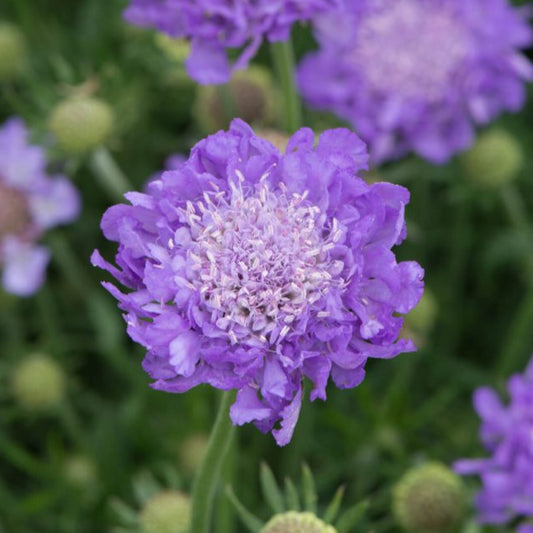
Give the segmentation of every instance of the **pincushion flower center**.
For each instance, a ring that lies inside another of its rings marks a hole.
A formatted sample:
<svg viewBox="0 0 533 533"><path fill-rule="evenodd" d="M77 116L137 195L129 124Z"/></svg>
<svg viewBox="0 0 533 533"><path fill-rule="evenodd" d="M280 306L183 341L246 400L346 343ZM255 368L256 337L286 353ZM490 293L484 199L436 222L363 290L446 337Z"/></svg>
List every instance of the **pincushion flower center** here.
<svg viewBox="0 0 533 533"><path fill-rule="evenodd" d="M467 33L461 21L448 7L429 2L408 0L397 0L393 2L386 2L384 7L371 12L361 23L355 47L352 53L352 59L363 72L368 83L377 91L393 92L404 98L423 98L427 100L435 100L441 98L449 86L449 82L457 68L465 57L469 49Z"/></svg>
<svg viewBox="0 0 533 533"><path fill-rule="evenodd" d="M340 277L344 262L333 258L331 253L344 233L336 219L329 220L321 210L307 201L307 194L289 193L283 185L274 191L263 181L252 190L243 190L244 179L241 174L240 181L231 185L231 192L204 194L204 200L195 204L189 203L186 210L192 241L188 256L192 264L190 280L201 296L202 309L210 313L212 323L229 335L232 342L245 342L251 345L274 344L287 336L298 320L318 302L334 287L342 288L346 282ZM327 311L316 311L321 316L327 316Z"/></svg>
<svg viewBox="0 0 533 533"><path fill-rule="evenodd" d="M6 185L0 180L0 242L6 235L13 235L18 236L24 233L30 223L30 215L28 203L22 192Z"/></svg>

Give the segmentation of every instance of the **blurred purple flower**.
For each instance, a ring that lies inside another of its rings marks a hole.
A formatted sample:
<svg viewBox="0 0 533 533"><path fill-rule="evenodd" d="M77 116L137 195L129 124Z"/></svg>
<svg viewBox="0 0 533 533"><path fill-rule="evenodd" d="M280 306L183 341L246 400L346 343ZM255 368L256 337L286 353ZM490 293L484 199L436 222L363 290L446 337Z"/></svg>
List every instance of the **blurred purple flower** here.
<svg viewBox="0 0 533 533"><path fill-rule="evenodd" d="M532 32L526 21L526 11L514 8L505 0L343 0L343 7L317 18L315 24L321 49L306 56L299 67L299 84L304 97L315 107L334 112L351 123L369 144L373 163L397 157L412 151L433 162L443 163L455 153L468 147L474 139L474 124L485 124L504 111L518 111L525 101L524 80L533 80L533 67L519 50L532 42Z"/></svg>
<svg viewBox="0 0 533 533"><path fill-rule="evenodd" d="M45 230L59 224L70 222L77 217L80 207L78 193L66 177L58 176L51 178L47 176L45 155L42 148L28 144L28 132L23 122L19 119L11 119L0 128L0 265L2 272L2 286L6 291L21 296L27 296L37 291L43 282L46 266L49 260L49 253L46 248L35 243Z"/></svg>
<svg viewBox="0 0 533 533"><path fill-rule="evenodd" d="M252 2L239 0L132 0L124 15L126 20L133 24L145 27L153 27L173 37L181 37L190 39L192 45L191 54L186 64L190 76L201 84L220 84L228 81L232 70L246 68L250 60L256 53L265 37L270 41L283 41L289 38L291 27L295 22L308 20L317 14L335 6L339 0L256 0ZM240 49L240 55L232 65L228 58L227 49Z"/></svg>
<svg viewBox="0 0 533 533"><path fill-rule="evenodd" d="M246 123L235 119L228 132L220 131L195 145L187 162L148 185L148 194L127 193L131 205L112 206L103 216L102 229L107 239L120 243L114 268L95 251L92 264L107 270L129 290L122 292L110 283L104 283L125 312L129 335L148 349L143 368L156 380L153 388L181 393L203 382L224 390L238 389L237 399L231 410L232 421L238 425L253 421L262 432L272 431L279 445L290 442L301 405L303 376L314 382L310 400L326 398L326 386L330 377L339 388L352 388L363 382L367 358L387 358L416 349L410 340L398 339L403 320L398 314L409 312L417 303L423 291L423 270L416 262L397 262L391 248L405 238L404 208L410 199L407 189L386 182L369 185L355 174L368 166L365 144L346 128L323 132L316 148L313 131L302 128L291 138L285 156L270 143L256 136Z"/></svg>
<svg viewBox="0 0 533 533"><path fill-rule="evenodd" d="M503 524L518 518L533 518L533 358L523 375L513 375L507 384L511 402L506 406L503 405L495 391L487 387L478 388L474 395L474 406L482 421L480 435L483 445L492 454L489 458L457 461L454 466L456 472L463 475L474 474L480 475L483 487L476 497L479 522L493 524ZM533 525L525 524L518 530L522 533L533 533Z"/></svg>

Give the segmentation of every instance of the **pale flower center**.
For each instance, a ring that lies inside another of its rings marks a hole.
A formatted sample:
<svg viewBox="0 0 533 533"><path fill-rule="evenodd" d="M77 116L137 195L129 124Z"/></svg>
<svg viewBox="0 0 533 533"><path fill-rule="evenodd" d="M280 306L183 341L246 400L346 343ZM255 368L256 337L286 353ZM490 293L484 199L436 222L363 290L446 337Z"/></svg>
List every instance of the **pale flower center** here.
<svg viewBox="0 0 533 533"><path fill-rule="evenodd" d="M203 308L211 314L211 322L228 334L232 342L245 342L252 345L273 344L283 339L304 313L333 287L342 287L345 282L340 276L344 262L331 258L331 252L344 234L336 219L329 220L318 208L306 200L307 195L291 194L283 189L273 192L264 181L252 191L243 191L244 178L239 174L240 181L232 185L230 195L224 192L204 194L204 201L189 204L184 211L189 224L192 241L189 253L193 274L190 278L191 283L201 294ZM318 316L328 316L326 311L318 311Z"/></svg>
<svg viewBox="0 0 533 533"><path fill-rule="evenodd" d="M30 216L28 204L23 194L17 190L4 184L0 179L0 242L6 235L20 235L26 230L30 223Z"/></svg>
<svg viewBox="0 0 533 533"><path fill-rule="evenodd" d="M351 57L372 88L377 91L393 92L404 98L421 98L432 101L441 98L449 87L449 83L455 72L468 52L469 42L465 29L457 16L441 3L419 0L395 0L391 2L380 3L375 12L367 16L359 26L357 41Z"/></svg>

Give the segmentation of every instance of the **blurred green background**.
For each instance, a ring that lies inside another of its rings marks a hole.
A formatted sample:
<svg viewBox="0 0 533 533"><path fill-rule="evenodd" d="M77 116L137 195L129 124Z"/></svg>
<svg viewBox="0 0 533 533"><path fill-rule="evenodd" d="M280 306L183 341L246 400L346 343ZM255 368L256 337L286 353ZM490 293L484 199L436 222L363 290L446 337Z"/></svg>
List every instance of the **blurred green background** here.
<svg viewBox="0 0 533 533"><path fill-rule="evenodd" d="M17 79L0 82L0 119L21 115L32 129L34 141L49 148L51 171L66 173L81 191L84 211L76 223L50 232L44 239L54 253L44 288L34 297L22 300L0 292L0 531L11 533L96 533L122 527L135 531L135 517L128 508L139 511L143 500L159 487L175 487L189 492L196 453L213 423L218 393L204 386L181 396L152 391L141 365L143 350L130 341L115 301L98 283L105 275L90 266L88 257L96 246L110 259L115 251L102 237L98 224L105 208L118 201L116 191L105 184L101 163L113 158L135 188L141 190L148 178L163 167L167 155L186 152L207 130L194 113L199 90L184 74L183 65L169 50L176 49L151 33L127 25L120 19L125 0L2 0L0 21L16 24L27 42L27 66ZM484 383L503 390L507 376L524 368L533 349L533 98L519 114L500 118L489 130L510 134L512 149L499 137L480 154L458 158L438 168L413 157L372 171L369 178L395 181L411 188L412 200L407 212L409 238L397 252L400 259L414 259L424 266L429 296L407 323L421 347L418 353L401 355L390 361L369 361L367 379L353 391L328 390L328 402L305 403L292 443L283 449L252 427L239 428L223 476L246 506L265 519L269 516L259 489L258 472L261 459L270 464L279 480L289 476L299 479L302 462L308 462L315 476L320 499L327 503L339 485L346 485L346 505L368 498L371 506L355 531L393 532L398 530L389 512L391 487L408 467L430 458L449 464L458 458L483 455L477 437L478 419L471 406L472 389ZM115 114L114 128L103 149L76 155L65 153L49 130L51 109L70 95L90 93L108 103ZM26 371L41 396L25 402L16 385L30 354L44 354L57 364L58 373L49 369L49 359ZM221 492L214 531L222 533L242 530ZM502 170L502 183L495 185L477 177L490 175L517 147L523 159ZM305 123L319 130L339 123L333 116L305 111ZM298 55L314 46L309 29L297 28L294 36ZM271 70L270 55L265 48L254 62ZM276 126L280 115L274 110L264 125ZM275 79L271 81L274 109L279 103ZM469 491L476 491L476 480L469 481Z"/></svg>

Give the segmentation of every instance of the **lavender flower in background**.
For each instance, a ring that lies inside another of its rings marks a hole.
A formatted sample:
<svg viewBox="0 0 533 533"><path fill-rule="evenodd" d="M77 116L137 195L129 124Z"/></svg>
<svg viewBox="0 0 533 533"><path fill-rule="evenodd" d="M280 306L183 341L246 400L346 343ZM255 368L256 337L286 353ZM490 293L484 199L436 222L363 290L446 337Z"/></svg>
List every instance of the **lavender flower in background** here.
<svg viewBox="0 0 533 533"><path fill-rule="evenodd" d="M43 282L46 267L50 255L46 247L36 244L37 239L48 229L56 225L70 222L77 217L80 207L78 193L69 181L63 176L49 177L46 173L46 160L43 148L28 144L28 132L23 122L19 119L11 119L0 128L0 265L2 272L2 285L5 290L16 295L27 296L37 291Z"/></svg>
<svg viewBox="0 0 533 533"><path fill-rule="evenodd" d="M250 60L257 52L264 39L271 41L284 41L289 38L292 25L297 22L309 20L317 14L337 6L339 0L257 0L250 2L219 0L132 0L124 15L127 21L138 26L155 28L172 37L186 38L191 40L191 53L186 63L189 75L201 84L220 84L229 81L232 70L246 68ZM232 64L227 55L227 49L240 49L240 55Z"/></svg>
<svg viewBox="0 0 533 533"><path fill-rule="evenodd" d="M483 486L476 498L479 522L491 524L504 524L519 518L533 519L533 368L533 358L523 375L513 375L507 384L511 402L505 407L495 391L487 387L478 388L474 395L474 406L482 421L480 433L481 441L491 456L483 459L465 460L457 461L454 466L456 472L463 475L476 474L480 476ZM521 533L533 533L533 523L524 524L517 530Z"/></svg>
<svg viewBox="0 0 533 533"><path fill-rule="evenodd" d="M486 124L504 111L519 111L525 100L524 80L533 80L533 67L519 51L532 42L532 32L526 21L526 13L514 8L505 0L343 0L343 8L316 19L317 36L322 48L304 58L299 68L299 87L310 105L334 112L352 124L365 141L369 143L372 161L376 163L401 156L411 151L432 162L443 163L455 153L468 147L473 141L475 124Z"/></svg>
<svg viewBox="0 0 533 533"><path fill-rule="evenodd" d="M95 251L92 264L109 271L128 291L122 292L111 283L104 283L125 312L129 335L148 349L143 368L155 379L154 388L178 394L204 382L222 390L239 389L230 415L235 425L254 422L261 431L272 431L279 445L289 443L300 411L304 375L314 383L310 399L325 399L329 377L340 388L354 388L364 380L367 358L388 358L416 349L410 340L398 339L403 320L397 313L408 313L417 303L423 291L423 270L416 262L397 262L390 248L405 239L404 207L410 199L406 188L384 182L369 185L355 174L368 167L366 147L356 135L345 128L323 132L316 147L314 132L302 128L291 139L284 155L270 143L256 136L246 123L235 119L228 132L220 131L195 145L187 162L148 185L148 193L127 193L126 198L133 204L112 206L103 216L102 229L107 239L120 243L114 268Z"/></svg>

